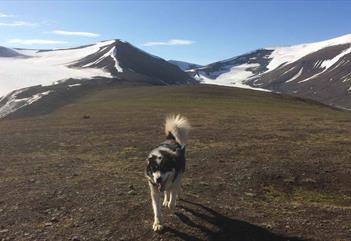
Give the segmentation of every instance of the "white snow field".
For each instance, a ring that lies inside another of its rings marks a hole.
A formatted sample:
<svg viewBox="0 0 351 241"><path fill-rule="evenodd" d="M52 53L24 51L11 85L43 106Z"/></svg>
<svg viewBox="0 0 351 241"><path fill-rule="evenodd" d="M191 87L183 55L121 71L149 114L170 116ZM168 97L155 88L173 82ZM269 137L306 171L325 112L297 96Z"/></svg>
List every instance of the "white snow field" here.
<svg viewBox="0 0 351 241"><path fill-rule="evenodd" d="M220 85L225 86L242 88L259 90L264 91L270 91L263 89L259 88L255 88L245 84L245 80L246 81L255 75L250 71L247 69L252 68L259 67L259 64L244 64L232 67L229 71L215 72L214 72L209 75L202 71L197 71L200 76L199 80L203 83L207 84Z"/></svg>
<svg viewBox="0 0 351 241"><path fill-rule="evenodd" d="M266 48L265 49L274 51L269 55L270 63L266 66L267 70L259 74L263 74L269 72L290 63L292 63L307 55L327 47L332 46L346 44L351 44L351 34L319 42L302 44L282 47ZM225 66L225 70L218 72L213 72L207 75L204 71L200 71L207 66L197 69L198 76L195 77L204 84L209 84L222 85L243 88L253 89L263 91L268 91L264 89L252 87L245 83L252 78L260 76L257 74L252 73L249 69L251 69L260 66L257 64L241 64L243 65L231 66ZM315 67L322 68L322 72L298 82L301 83L314 78L331 67L341 58L345 55L351 53L351 47L329 60L321 61L315 64ZM302 73L302 68L298 73L286 82L287 83L291 82L298 78ZM237 57L235 57L230 59L218 62L220 63L224 63ZM284 73L284 74L294 69L293 67Z"/></svg>
<svg viewBox="0 0 351 241"><path fill-rule="evenodd" d="M340 37L335 38L319 42L309 43L285 47L265 48L273 50L270 56L271 60L267 67L269 71L273 70L282 65L282 64L286 64L294 62L299 59L307 55L317 51L324 48L331 46L346 44L351 43L351 34L347 34L349 35L344 35Z"/></svg>
<svg viewBox="0 0 351 241"><path fill-rule="evenodd" d="M27 50L15 50L20 53L29 56L28 58L19 57L9 58L0 58L0 96L4 96L12 91L36 85L49 85L55 82L71 78L79 79L97 77L112 77L111 74L102 69L94 68L74 68L67 66L91 54L98 52L102 48L113 43L113 41L109 41L99 42L93 45L85 47L73 49L60 49L49 51ZM110 55L115 61L115 66L118 72L122 72L123 71L114 55L116 50L114 47L107 55Z"/></svg>

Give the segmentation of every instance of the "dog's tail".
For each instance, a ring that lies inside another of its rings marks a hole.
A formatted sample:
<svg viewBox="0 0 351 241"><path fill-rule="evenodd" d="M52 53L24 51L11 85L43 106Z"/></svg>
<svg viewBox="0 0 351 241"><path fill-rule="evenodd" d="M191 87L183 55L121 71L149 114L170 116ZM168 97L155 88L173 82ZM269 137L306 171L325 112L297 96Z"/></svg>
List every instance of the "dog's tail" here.
<svg viewBox="0 0 351 241"><path fill-rule="evenodd" d="M184 145L185 145L188 138L188 135L191 128L191 126L189 122L185 117L179 114L177 115L170 115L166 118L165 127L165 133L168 138L170 137L175 139L179 144Z"/></svg>

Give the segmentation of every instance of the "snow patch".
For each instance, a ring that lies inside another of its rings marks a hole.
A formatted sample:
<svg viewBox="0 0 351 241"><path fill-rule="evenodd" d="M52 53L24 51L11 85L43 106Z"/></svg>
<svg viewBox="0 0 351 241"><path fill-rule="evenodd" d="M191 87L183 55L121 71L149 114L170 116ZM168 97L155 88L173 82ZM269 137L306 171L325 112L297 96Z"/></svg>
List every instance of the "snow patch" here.
<svg viewBox="0 0 351 241"><path fill-rule="evenodd" d="M339 54L333 58L328 60L323 61L321 65L322 68L327 68L324 70L326 70L332 66L337 62L339 61L339 59L348 54L351 53L351 47L343 51Z"/></svg>
<svg viewBox="0 0 351 241"><path fill-rule="evenodd" d="M303 71L303 67L302 67L297 74L296 73L293 77L286 81L286 83L290 82L300 77Z"/></svg>
<svg viewBox="0 0 351 241"><path fill-rule="evenodd" d="M298 83L302 83L308 81L317 77L325 71L321 71L323 72L320 72L309 77L298 82Z"/></svg>
<svg viewBox="0 0 351 241"><path fill-rule="evenodd" d="M324 62L322 60L319 60L314 64L313 68L319 68L321 63Z"/></svg>
<svg viewBox="0 0 351 241"><path fill-rule="evenodd" d="M281 75L283 75L295 69L297 67L295 66L286 71Z"/></svg>
<svg viewBox="0 0 351 241"><path fill-rule="evenodd" d="M99 77L104 77L111 78L111 74L102 69L92 68L70 68L69 65L87 56L97 52L103 47L111 44L115 41L108 41L104 42L100 42L94 45L72 49L63 49L46 51L30 50L15 50L30 57L31 58L0 58L0 97L16 89L21 89L35 85L49 85L59 80L72 78L75 79L79 79Z"/></svg>
<svg viewBox="0 0 351 241"><path fill-rule="evenodd" d="M319 42L305 44L295 45L287 47L266 48L268 49L272 49L273 51L269 57L271 60L267 67L269 72L270 71L280 66L285 64L294 62L299 59L309 54L317 51L326 47L351 43L351 34L350 34L328 40Z"/></svg>
<svg viewBox="0 0 351 241"><path fill-rule="evenodd" d="M113 59L115 63L115 69L119 72L123 72L123 70L120 66L118 61L116 57L116 51L117 51L116 47L112 47L110 51L106 52L105 54L95 61L87 64L81 67L83 67L84 68L92 66L99 63L105 59L110 56Z"/></svg>
<svg viewBox="0 0 351 241"><path fill-rule="evenodd" d="M321 69L322 68L324 69L320 72L311 76L310 77L300 81L297 83L302 83L308 81L317 77L328 70L331 67L341 59L339 58L341 58L347 54L351 53L351 47L346 50L343 51L339 54L333 58L328 60L323 61L320 65ZM333 68L334 69L343 63L339 63L338 65Z"/></svg>
<svg viewBox="0 0 351 241"><path fill-rule="evenodd" d="M200 75L198 79L203 83L205 84L209 84L226 86L242 88L249 89L259 90L269 92L271 91L259 88L252 87L244 83L251 77L255 76L252 72L247 69L252 68L259 67L260 65L255 63L253 64L244 64L232 67L229 72L220 71L214 72L209 75L202 71L198 71L199 75ZM216 77L210 77L212 76L218 76Z"/></svg>
<svg viewBox="0 0 351 241"><path fill-rule="evenodd" d="M13 92L4 98L8 98L7 102L2 106L0 108L0 118L2 118L14 112L39 100L43 97L49 94L50 94L51 91L41 92L43 93L38 93L32 96L31 97L18 99L17 96L21 93L27 89L22 89Z"/></svg>
<svg viewBox="0 0 351 241"><path fill-rule="evenodd" d="M118 61L116 57L117 49L116 47L113 47L112 52L110 55L113 59L115 63L115 67L118 72L123 72L123 70L120 66Z"/></svg>
<svg viewBox="0 0 351 241"><path fill-rule="evenodd" d="M77 87L82 85L79 83L76 84L74 84L68 85L69 88L73 87Z"/></svg>

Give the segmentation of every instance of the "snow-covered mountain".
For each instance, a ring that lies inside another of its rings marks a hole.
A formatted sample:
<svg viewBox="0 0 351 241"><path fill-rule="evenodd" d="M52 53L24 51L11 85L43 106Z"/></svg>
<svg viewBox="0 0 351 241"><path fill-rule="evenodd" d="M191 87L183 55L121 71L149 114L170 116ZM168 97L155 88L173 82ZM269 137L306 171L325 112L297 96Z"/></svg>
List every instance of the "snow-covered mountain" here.
<svg viewBox="0 0 351 241"><path fill-rule="evenodd" d="M8 115L19 109L31 105L36 102L46 99L50 96L70 90L70 89L121 81L138 82L161 85L180 84L187 84L196 82L187 74L165 60L147 53L126 42L119 40L112 40L75 48L50 50L12 49L0 47L0 118Z"/></svg>
<svg viewBox="0 0 351 241"><path fill-rule="evenodd" d="M220 61L198 68L191 69L187 71L196 79L202 83L228 86L255 89L252 87L246 83L249 78L256 76L263 72L267 71L267 67L269 63L269 57L273 50L260 49L255 51L232 58L226 60Z"/></svg>
<svg viewBox="0 0 351 241"><path fill-rule="evenodd" d="M25 56L21 54L17 51L7 48L3 47L0 46L0 58L18 57L25 57Z"/></svg>
<svg viewBox="0 0 351 241"><path fill-rule="evenodd" d="M25 111L38 106L39 112L45 110L50 111L51 106L57 106L76 95L81 95L85 90L94 88L98 86L118 83L149 84L160 85L204 83L222 85L283 93L319 101L334 106L351 109L351 34L324 41L284 47L263 48L232 58L203 66L180 61L168 61L147 53L124 41L118 40L104 41L94 44L75 48L48 50L14 49L0 47L0 118L12 114L18 110Z"/></svg>
<svg viewBox="0 0 351 241"><path fill-rule="evenodd" d="M179 67L181 70L186 71L191 69L203 67L200 65L196 64L183 61L172 60L168 60L168 62L173 64Z"/></svg>
<svg viewBox="0 0 351 241"><path fill-rule="evenodd" d="M264 48L229 59L213 63L203 67L193 69L188 71L194 78L203 83L249 88L257 89L289 94L305 98L313 99L329 105L351 109L351 34L320 42L303 44L285 47Z"/></svg>

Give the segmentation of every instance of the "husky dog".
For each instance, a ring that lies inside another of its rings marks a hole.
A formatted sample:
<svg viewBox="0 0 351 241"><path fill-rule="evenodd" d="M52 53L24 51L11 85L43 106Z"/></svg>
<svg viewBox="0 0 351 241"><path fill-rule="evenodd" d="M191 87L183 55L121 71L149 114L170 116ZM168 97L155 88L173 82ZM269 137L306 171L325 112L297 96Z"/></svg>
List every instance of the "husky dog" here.
<svg viewBox="0 0 351 241"><path fill-rule="evenodd" d="M176 198L180 187L182 174L184 173L186 160L185 159L185 146L191 126L186 118L180 115L172 115L166 118L165 127L166 140L163 142L156 148L151 151L146 161L147 163L145 174L148 181L151 193L153 212L154 210L154 216L153 231L161 231L163 227L161 219L161 213L160 196L163 191L164 195L163 206L166 206L171 209L174 209L176 204Z"/></svg>

